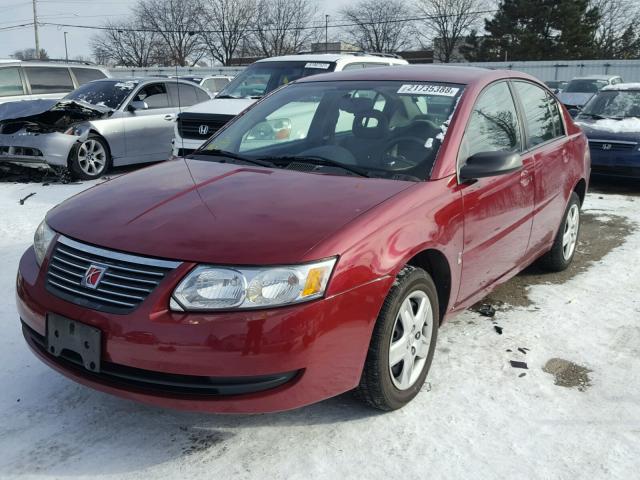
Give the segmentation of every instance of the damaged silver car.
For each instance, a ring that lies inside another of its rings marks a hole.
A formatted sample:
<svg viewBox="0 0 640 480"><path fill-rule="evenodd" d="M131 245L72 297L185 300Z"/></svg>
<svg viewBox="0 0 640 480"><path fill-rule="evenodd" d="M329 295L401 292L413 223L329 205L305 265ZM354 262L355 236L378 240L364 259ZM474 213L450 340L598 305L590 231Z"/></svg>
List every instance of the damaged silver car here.
<svg viewBox="0 0 640 480"><path fill-rule="evenodd" d="M182 108L210 99L209 94L203 89L189 82L175 79L111 79L99 80L83 85L59 101L39 100L7 103L0 105L0 161L34 165L68 168L75 177L83 179L94 179L105 173L113 166L166 160L170 155L175 115Z"/></svg>

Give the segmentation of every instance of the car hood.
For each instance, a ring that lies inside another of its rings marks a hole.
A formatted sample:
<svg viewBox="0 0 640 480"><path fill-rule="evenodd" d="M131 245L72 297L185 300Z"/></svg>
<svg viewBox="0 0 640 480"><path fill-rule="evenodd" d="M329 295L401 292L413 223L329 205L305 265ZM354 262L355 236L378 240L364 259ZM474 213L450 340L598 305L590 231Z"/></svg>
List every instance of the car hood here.
<svg viewBox="0 0 640 480"><path fill-rule="evenodd" d="M614 140L638 142L640 139L640 119L633 117L619 120L613 119L602 119L580 118L575 120L576 124L581 127L585 134L590 139Z"/></svg>
<svg viewBox="0 0 640 480"><path fill-rule="evenodd" d="M305 256L316 244L371 208L416 183L412 182L344 176L325 175L187 159L177 159L125 175L85 191L56 207L48 213L47 220L51 228L71 238L102 247L154 257L208 263L249 265L294 263L306 260Z"/></svg>
<svg viewBox="0 0 640 480"><path fill-rule="evenodd" d="M13 133L28 124L35 132L44 133L52 131L64 131L71 125L85 121L103 118L111 114L113 110L105 106L100 106L77 100L50 100L43 99L37 100L4 103L0 105L0 127L3 133Z"/></svg>
<svg viewBox="0 0 640 480"><path fill-rule="evenodd" d="M203 102L184 110L185 112L198 113L236 115L243 111L257 101L256 99L215 99L216 98Z"/></svg>
<svg viewBox="0 0 640 480"><path fill-rule="evenodd" d="M561 103L572 106L581 106L585 104L595 93L561 92L557 96Z"/></svg>

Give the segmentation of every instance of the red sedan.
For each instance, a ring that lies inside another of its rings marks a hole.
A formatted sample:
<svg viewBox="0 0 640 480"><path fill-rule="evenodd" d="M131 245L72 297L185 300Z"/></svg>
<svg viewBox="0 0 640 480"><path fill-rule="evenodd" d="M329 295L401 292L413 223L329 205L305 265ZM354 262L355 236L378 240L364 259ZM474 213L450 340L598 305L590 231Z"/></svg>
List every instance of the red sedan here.
<svg viewBox="0 0 640 480"><path fill-rule="evenodd" d="M273 93L231 122L195 154L123 176L81 193L50 211L36 232L34 245L21 258L17 282L17 300L24 336L35 354L56 370L85 385L124 397L166 407L214 412L271 412L299 407L354 389L366 403L384 410L398 409L417 395L431 366L439 325L535 261L552 271L566 269L574 257L590 166L587 140L561 105L542 83L525 74L463 67L429 66L369 69L328 74L303 79Z"/></svg>

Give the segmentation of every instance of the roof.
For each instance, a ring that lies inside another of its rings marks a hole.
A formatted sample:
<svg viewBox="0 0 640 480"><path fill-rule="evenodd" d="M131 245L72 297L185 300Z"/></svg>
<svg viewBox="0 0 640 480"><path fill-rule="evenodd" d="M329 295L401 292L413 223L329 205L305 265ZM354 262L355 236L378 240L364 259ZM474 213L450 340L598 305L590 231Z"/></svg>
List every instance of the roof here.
<svg viewBox="0 0 640 480"><path fill-rule="evenodd" d="M301 83L324 81L359 81L376 80L399 81L429 81L447 83L469 84L489 81L494 79L518 77L532 79L530 75L510 70L494 70L469 66L437 65L402 65L369 69L357 69L311 76L300 79L296 82Z"/></svg>
<svg viewBox="0 0 640 480"><path fill-rule="evenodd" d="M40 66L65 68L70 67L78 67L105 70L105 67L98 65L93 64L89 64L85 62L76 62L70 61L69 63L57 61L50 61L28 60L24 61L17 59L0 59L0 65L8 65L12 64L17 65L32 67L33 66L42 67Z"/></svg>
<svg viewBox="0 0 640 480"><path fill-rule="evenodd" d="M620 84L606 86L601 90L608 90L640 90L640 83L618 83Z"/></svg>
<svg viewBox="0 0 640 480"><path fill-rule="evenodd" d="M276 57L271 57L259 60L255 63L279 61L316 62L336 62L341 59L357 57L360 60L367 60L379 62L382 60L387 60L390 62L396 62L403 59L387 56L368 55L357 52L351 53L339 53L341 54L331 53L306 54L288 55Z"/></svg>

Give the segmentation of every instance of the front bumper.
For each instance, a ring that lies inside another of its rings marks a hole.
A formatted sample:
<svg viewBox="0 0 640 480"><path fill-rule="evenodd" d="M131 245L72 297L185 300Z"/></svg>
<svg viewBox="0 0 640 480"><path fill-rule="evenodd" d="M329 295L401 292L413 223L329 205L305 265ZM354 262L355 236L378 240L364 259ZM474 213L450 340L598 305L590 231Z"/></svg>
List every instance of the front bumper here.
<svg viewBox="0 0 640 480"><path fill-rule="evenodd" d="M14 134L0 134L0 162L16 162L28 164L44 164L60 166L67 166L67 161L70 153L73 147L78 140L77 136L68 135L61 133L57 133L35 134L21 131Z"/></svg>
<svg viewBox="0 0 640 480"><path fill-rule="evenodd" d="M190 154L204 144L206 140L183 139L177 133L172 142L173 147L172 150L172 155L175 157L181 157Z"/></svg>
<svg viewBox="0 0 640 480"><path fill-rule="evenodd" d="M636 151L635 147L633 151L623 152L604 152L595 148L591 148L592 175L602 176L632 178L640 179L640 151Z"/></svg>
<svg viewBox="0 0 640 480"><path fill-rule="evenodd" d="M384 298L394 279L385 278L331 297L294 306L259 311L231 312L211 314L171 312L167 309L170 292L193 264L182 264L159 285L134 312L125 315L109 314L70 303L49 293L45 286L46 259L42 269L37 266L33 249L29 249L20 260L17 284L17 306L28 344L43 361L73 380L96 389L130 399L168 408L225 413L251 413L287 410L320 401L357 387L365 360L372 329ZM114 376L96 375L83 368L48 354L38 343L46 333L46 313L54 313L98 328L103 332L102 361ZM190 388L168 388L165 379L174 380L181 385L200 381L207 376L214 386L262 384L257 389L240 391L210 388L206 392ZM138 381L122 381L122 374L130 377ZM153 385L148 382L150 378L161 379Z"/></svg>

